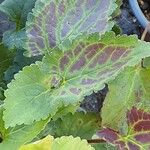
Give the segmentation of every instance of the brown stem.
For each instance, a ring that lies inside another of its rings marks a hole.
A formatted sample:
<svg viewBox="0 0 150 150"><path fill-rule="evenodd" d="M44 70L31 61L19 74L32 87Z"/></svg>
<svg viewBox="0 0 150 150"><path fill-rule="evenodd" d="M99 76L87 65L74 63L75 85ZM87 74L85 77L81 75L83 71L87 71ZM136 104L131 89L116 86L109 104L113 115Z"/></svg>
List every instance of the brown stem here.
<svg viewBox="0 0 150 150"><path fill-rule="evenodd" d="M144 41L149 29L150 29L150 22L149 22L145 29L143 33L142 32L141 40Z"/></svg>
<svg viewBox="0 0 150 150"><path fill-rule="evenodd" d="M150 22L149 22L145 29L143 33L142 32L141 40L144 41L149 29L150 29ZM145 68L144 65L144 59L142 59L141 62L141 67L144 68Z"/></svg>
<svg viewBox="0 0 150 150"><path fill-rule="evenodd" d="M86 141L90 144L102 143L105 143L107 141L100 139L90 139L92 140L88 140Z"/></svg>

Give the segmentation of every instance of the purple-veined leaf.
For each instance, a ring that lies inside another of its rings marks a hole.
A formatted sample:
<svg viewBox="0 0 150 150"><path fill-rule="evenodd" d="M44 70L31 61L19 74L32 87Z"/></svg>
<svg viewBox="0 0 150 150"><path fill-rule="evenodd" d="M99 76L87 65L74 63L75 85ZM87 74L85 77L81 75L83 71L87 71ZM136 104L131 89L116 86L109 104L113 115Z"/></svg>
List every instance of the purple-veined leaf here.
<svg viewBox="0 0 150 150"><path fill-rule="evenodd" d="M23 124L21 123L29 124L35 120L43 119L49 116L49 113L53 117L57 112L60 108L65 107L71 105L77 105L83 99L85 95L90 95L93 91L97 91L103 88L105 83L115 78L126 66L131 65L135 65L139 63L141 59L147 56L150 56L150 52L148 49L150 46L150 44L145 42L140 41L134 36L116 36L112 33L108 33L99 40L99 36L94 35L89 38L83 37L73 42L72 47L68 50L64 52L56 48L54 53L45 56L42 61L32 65L24 68L21 72L16 75L14 80L8 85L8 89L5 93L6 98L5 101L5 107L4 118L6 126L14 126L17 124Z"/></svg>
<svg viewBox="0 0 150 150"><path fill-rule="evenodd" d="M134 107L129 111L127 113L128 131L127 135L124 135L120 133L119 132L109 128L106 128L102 130L97 132L97 136L99 136L99 138L103 139L110 143L114 145L120 150L149 150L150 148L150 113L144 111L140 109Z"/></svg>
<svg viewBox="0 0 150 150"><path fill-rule="evenodd" d="M53 0L37 0L35 7L35 9L33 9L33 13L28 16L28 20L26 25L28 40L26 49L29 49L29 56L33 56L45 53L50 53L54 47L58 46L60 49L64 49L69 46L76 37L83 34L87 35L98 32L102 35L107 31L110 31L114 24L111 20L111 16L117 7L116 0L59 0L61 1Z"/></svg>
<svg viewBox="0 0 150 150"><path fill-rule="evenodd" d="M147 111L150 111L150 68L143 68L140 66L136 66L132 67L128 67L123 70L113 81L108 84L109 86L109 91L103 104L102 113L101 112L103 126L109 127L114 129L118 129L118 126L119 128L121 122L125 122L125 118L127 110L131 110L132 106L143 109Z"/></svg>

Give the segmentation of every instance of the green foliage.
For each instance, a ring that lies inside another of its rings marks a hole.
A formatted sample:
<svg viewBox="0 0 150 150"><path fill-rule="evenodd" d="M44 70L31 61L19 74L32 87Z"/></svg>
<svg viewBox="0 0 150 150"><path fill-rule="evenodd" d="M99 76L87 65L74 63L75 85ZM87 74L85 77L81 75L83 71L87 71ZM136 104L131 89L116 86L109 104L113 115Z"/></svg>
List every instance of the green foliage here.
<svg viewBox="0 0 150 150"><path fill-rule="evenodd" d="M122 4L122 0L26 0L6 0L0 4L0 10L8 16L10 20L16 23L16 29L5 32L0 47L0 140L2 139L0 146L0 150L61 150L68 150L72 149L79 150L114 150L118 149L121 150L146 150L150 149L150 111L150 70L149 66L150 50L150 43L139 40L134 36L121 35L121 30L115 23L114 19L120 12L119 8ZM105 84L108 84L109 92L103 104L101 113L77 112L77 110L84 97L103 88ZM98 129L96 140L94 136ZM38 142L29 143L38 139ZM30 57L25 57L23 52ZM55 137L49 136L49 134Z"/></svg>
<svg viewBox="0 0 150 150"><path fill-rule="evenodd" d="M125 115L127 111L131 109L134 106L138 108L139 107L149 111L150 109L150 99L149 101L150 95L150 90L149 92L150 86L150 78L149 73L150 75L150 69L146 69L139 67L130 67L132 68L127 68L120 74L118 76L114 81L109 84L109 92L104 103L102 110L102 115L103 121L102 119L103 126L107 126L117 130L120 125L120 122L126 121ZM111 108L113 108L113 113L111 109ZM119 90L122 89L121 91ZM113 122L111 121L114 120Z"/></svg>
<svg viewBox="0 0 150 150"><path fill-rule="evenodd" d="M68 114L59 118L55 121L51 121L43 131L38 137L39 138L45 137L45 136L49 134L54 136L55 137L67 136L71 135L74 137L79 137L83 139L91 139L91 138L96 131L101 128L101 122L100 115L95 113L86 113L86 114L82 112L77 112L74 114L68 113Z"/></svg>
<svg viewBox="0 0 150 150"><path fill-rule="evenodd" d="M0 45L0 83L4 78L4 73L12 63L13 61L14 53L10 51L6 48L4 46L1 42Z"/></svg>
<svg viewBox="0 0 150 150"><path fill-rule="evenodd" d="M2 140L3 139L2 143L0 143L0 149L3 150L9 150L11 147L11 150L16 150L22 145L26 143L31 141L36 135L38 135L41 130L44 129L44 128L48 121L48 119L46 120L41 121L37 122L35 122L32 124L27 126L23 125L14 127L15 128L10 128L6 129L4 126L4 122L2 118L3 114L3 108L4 107L0 106L0 132L2 136ZM12 119L16 117L15 116L13 117L12 118Z"/></svg>
<svg viewBox="0 0 150 150"><path fill-rule="evenodd" d="M59 149L64 150L70 150L70 147L73 150L94 150L94 148L89 145L86 140L82 140L78 137L74 138L71 136L66 137L64 136L60 138L53 139L53 137L49 136L46 137L46 138L40 141L38 141L35 143L26 145L21 147L19 150L61 150Z"/></svg>
<svg viewBox="0 0 150 150"><path fill-rule="evenodd" d="M125 66L138 64L143 57L150 56L150 51L147 51L147 49L150 45L149 43L138 41L135 36L126 37L128 36L116 36L112 33L107 33L102 39L98 39L98 37L93 35L89 38L84 38L79 39L73 43L69 51L64 52L58 49L55 49L55 53L53 53L44 57L42 62L37 62L28 67L24 67L23 71L19 72L15 77L15 79L8 86L8 90L6 90L5 95L6 96L5 103L4 119L7 127L11 126L12 127L18 124L31 124L34 120L38 121L43 118L47 118L50 114L52 118L61 107L72 105L76 106L83 99L85 95L89 95L93 92L103 88L105 83L113 79ZM11 115L16 116L19 112L20 114L18 117L12 120ZM122 43L122 41L126 41L126 44ZM15 93L19 92L18 93L17 98Z"/></svg>
<svg viewBox="0 0 150 150"><path fill-rule="evenodd" d="M26 36L25 30L16 31L12 30L9 31L5 32L3 36L3 41L4 45L8 47L10 49L22 49L24 46L25 48Z"/></svg>
<svg viewBox="0 0 150 150"><path fill-rule="evenodd" d="M6 0L0 4L0 11L1 11L7 14L11 21L15 22L17 27L17 31L18 30L24 27L26 23L28 13L31 11L35 4L35 1L37 0Z"/></svg>

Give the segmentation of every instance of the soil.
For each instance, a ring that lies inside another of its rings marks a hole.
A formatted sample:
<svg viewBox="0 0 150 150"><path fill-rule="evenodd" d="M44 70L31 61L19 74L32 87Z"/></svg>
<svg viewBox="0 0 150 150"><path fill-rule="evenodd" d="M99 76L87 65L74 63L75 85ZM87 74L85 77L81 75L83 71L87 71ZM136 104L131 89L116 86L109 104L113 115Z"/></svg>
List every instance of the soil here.
<svg viewBox="0 0 150 150"><path fill-rule="evenodd" d="M138 0L139 4L140 7L142 11L145 15L148 20L150 21L150 0Z"/></svg>

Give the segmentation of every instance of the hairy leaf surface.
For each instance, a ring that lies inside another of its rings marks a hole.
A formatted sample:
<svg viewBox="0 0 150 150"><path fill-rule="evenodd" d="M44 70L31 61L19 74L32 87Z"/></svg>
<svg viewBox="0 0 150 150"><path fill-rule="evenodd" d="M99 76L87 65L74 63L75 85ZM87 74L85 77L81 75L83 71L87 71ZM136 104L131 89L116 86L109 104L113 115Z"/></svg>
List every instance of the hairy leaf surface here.
<svg viewBox="0 0 150 150"><path fill-rule="evenodd" d="M12 150L16 150L22 145L26 143L31 141L31 140L36 137L35 136L39 134L39 133L46 125L48 121L48 119L43 121L35 122L32 124L27 126L23 125L21 126L17 126L13 128L5 129L4 124L4 122L2 118L3 114L3 108L4 107L0 106L0 134L2 135L2 139L3 139L2 143L0 143L0 150L7 150L11 149Z"/></svg>
<svg viewBox="0 0 150 150"><path fill-rule="evenodd" d="M140 109L138 109L134 107L129 111L127 113L128 131L126 135L119 133L119 132L109 128L106 128L101 131L97 132L98 137L105 140L110 143L114 145L120 150L149 150L150 148L150 113L144 111Z"/></svg>
<svg viewBox="0 0 150 150"><path fill-rule="evenodd" d="M48 136L42 140L35 142L37 143L32 143L21 147L19 150L61 150L59 149L64 150L70 150L70 147L73 150L94 150L94 148L89 145L86 140L82 140L78 137L74 138L71 136L62 136L64 137L54 139L52 136Z"/></svg>
<svg viewBox="0 0 150 150"><path fill-rule="evenodd" d="M16 75L14 80L8 86L9 89L5 92L6 99L5 102L5 107L4 118L7 127L22 123L29 124L35 120L39 120L42 118L47 118L49 114L53 117L59 108L70 105L77 105L83 99L85 95L90 95L93 91L97 91L103 88L104 84L116 77L125 66L138 64L141 59L145 57L150 55L150 51L149 50L150 44L145 42L138 41L134 36L126 37L128 36L119 36L115 37L114 33L107 33L103 38L99 40L97 36L93 36L89 38L81 38L74 42L69 50L64 52L56 48L54 53L45 57L44 57L43 61L24 68L20 73ZM12 120L12 116L17 116L17 118L13 118ZM20 114L18 117L18 113Z"/></svg>
<svg viewBox="0 0 150 150"><path fill-rule="evenodd" d="M124 120L125 122L126 114L127 110L129 110L134 106L142 108L149 111L150 109L150 69L146 69L138 67L129 67L124 70L116 79L109 84L109 92L103 105L102 112L102 122L103 126L104 126L116 129L120 126L120 122Z"/></svg>
<svg viewBox="0 0 150 150"><path fill-rule="evenodd" d="M87 35L94 33L98 33L102 34L106 32L106 31L110 31L114 24L111 20L111 16L114 11L117 7L116 0L79 0L73 1L75 0L62 0L58 1L54 0L38 0L35 5L35 9L33 9L33 13L29 15L27 23L27 34L28 38L27 49L29 49L29 56L33 56L45 53L50 53L54 47L58 46L60 49L64 49L69 46L76 37L85 33Z"/></svg>
<svg viewBox="0 0 150 150"><path fill-rule="evenodd" d="M44 137L49 134L54 136L55 137L67 136L71 135L74 137L79 137L83 139L91 139L91 138L96 131L101 128L101 122L100 115L95 113L86 113L86 114L82 112L77 112L74 114L69 113L65 116L63 116L55 121L51 121L46 127L40 135L38 136L39 138Z"/></svg>

